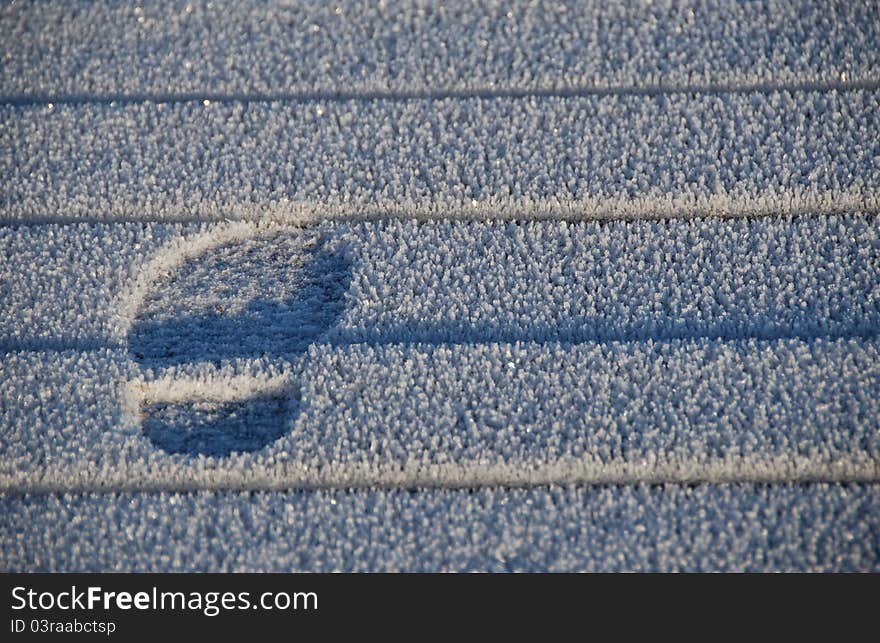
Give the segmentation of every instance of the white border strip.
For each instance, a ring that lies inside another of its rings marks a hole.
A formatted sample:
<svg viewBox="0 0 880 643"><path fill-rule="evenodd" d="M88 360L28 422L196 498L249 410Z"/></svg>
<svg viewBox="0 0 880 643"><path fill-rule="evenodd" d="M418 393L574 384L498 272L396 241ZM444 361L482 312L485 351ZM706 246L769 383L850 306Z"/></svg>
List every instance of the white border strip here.
<svg viewBox="0 0 880 643"><path fill-rule="evenodd" d="M0 226L169 223L185 224L218 224L249 223L256 226L303 226L332 221L354 222L393 219L428 221L440 220L463 221L532 221L555 220L580 223L594 221L648 221L705 218L731 219L880 212L880 190L792 190L754 194L719 193L706 195L669 194L664 196L622 197L598 197L569 200L554 199L541 201L500 196L479 200L467 200L443 198L421 199L329 200L325 201L273 200L258 204L248 203L210 206L192 214L190 203L165 203L154 207L132 204L103 216L51 215L35 212L23 217L0 212ZM230 241L236 239L235 232L230 229Z"/></svg>
<svg viewBox="0 0 880 643"><path fill-rule="evenodd" d="M727 483L777 484L782 483L880 483L880 462L866 457L859 459L813 460L806 458L729 458L703 462L669 461L658 458L651 461L604 463L589 459L560 461L551 463L508 463L488 465L474 462L445 465L411 464L399 468L356 466L335 467L330 471L310 470L303 466L288 465L255 471L227 468L211 468L206 458L178 471L176 477L163 470L132 478L127 472L109 468L102 471L72 467L43 472L18 473L0 477L0 493L8 494L172 492L219 491L235 492L378 488L401 489L454 489L490 487L523 488L550 486Z"/></svg>

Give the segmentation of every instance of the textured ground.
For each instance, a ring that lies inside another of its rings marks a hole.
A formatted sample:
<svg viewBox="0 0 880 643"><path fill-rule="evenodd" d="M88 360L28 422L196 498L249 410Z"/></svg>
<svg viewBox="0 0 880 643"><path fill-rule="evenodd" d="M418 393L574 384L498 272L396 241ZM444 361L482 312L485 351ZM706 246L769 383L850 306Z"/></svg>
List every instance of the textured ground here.
<svg viewBox="0 0 880 643"><path fill-rule="evenodd" d="M6 570L880 570L880 6L875 3L761 2L471 3L81 3L73 7L53 0L0 6L0 563Z"/></svg>

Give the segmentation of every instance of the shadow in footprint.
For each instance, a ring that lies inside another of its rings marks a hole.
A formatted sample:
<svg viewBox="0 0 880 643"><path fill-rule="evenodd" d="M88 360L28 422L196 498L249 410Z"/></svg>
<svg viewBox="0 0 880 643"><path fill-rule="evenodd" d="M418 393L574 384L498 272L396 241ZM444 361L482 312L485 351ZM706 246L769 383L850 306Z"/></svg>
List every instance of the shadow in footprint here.
<svg viewBox="0 0 880 643"><path fill-rule="evenodd" d="M238 358L277 358L292 362L338 321L345 308L345 295L350 283L350 264L344 253L290 232L224 246L191 260L155 286L152 294L145 300L129 335L129 352L135 361L145 367L158 369L195 363L219 363ZM283 436L300 406L294 392L283 396L276 391L241 400L146 400L142 405L144 435L156 446L169 453L220 457L259 450Z"/></svg>
<svg viewBox="0 0 880 643"><path fill-rule="evenodd" d="M141 408L144 415L143 432L150 441L168 453L225 457L237 452L243 453L259 450L283 436L287 429L285 419L291 413L295 413L298 407L296 401L280 395L265 395L242 401L218 401L206 400L167 403L155 402L146 404Z"/></svg>

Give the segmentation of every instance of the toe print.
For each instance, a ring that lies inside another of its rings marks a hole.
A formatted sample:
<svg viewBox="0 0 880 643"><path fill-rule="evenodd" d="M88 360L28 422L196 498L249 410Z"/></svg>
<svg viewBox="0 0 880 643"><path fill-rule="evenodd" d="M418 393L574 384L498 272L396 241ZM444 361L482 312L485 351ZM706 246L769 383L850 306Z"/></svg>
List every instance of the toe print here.
<svg viewBox="0 0 880 643"><path fill-rule="evenodd" d="M186 363L210 361L217 363L234 358L252 358L268 355L293 360L334 323L344 309L343 298L348 287L349 271L344 258L337 252L322 246L319 240L294 233L283 233L224 246L186 263L159 284L145 301L129 335L129 349L134 358L145 367L162 368Z"/></svg>

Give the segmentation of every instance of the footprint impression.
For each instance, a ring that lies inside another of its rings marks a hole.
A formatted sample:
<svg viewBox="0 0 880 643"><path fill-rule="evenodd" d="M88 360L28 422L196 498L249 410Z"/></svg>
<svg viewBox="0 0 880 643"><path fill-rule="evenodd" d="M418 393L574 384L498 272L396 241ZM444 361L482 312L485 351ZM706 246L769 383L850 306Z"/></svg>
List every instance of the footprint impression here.
<svg viewBox="0 0 880 643"><path fill-rule="evenodd" d="M284 435L298 412L300 397L288 374L297 371L300 356L336 323L345 308L344 297L350 283L350 266L341 249L335 248L314 231L291 229L249 237L212 248L191 258L155 281L141 304L128 335L130 355L147 379L138 409L143 434L165 453L222 457L262 449ZM266 382L234 374L235 365L257 360L283 376ZM192 378L192 371L207 368L214 374L212 382Z"/></svg>

